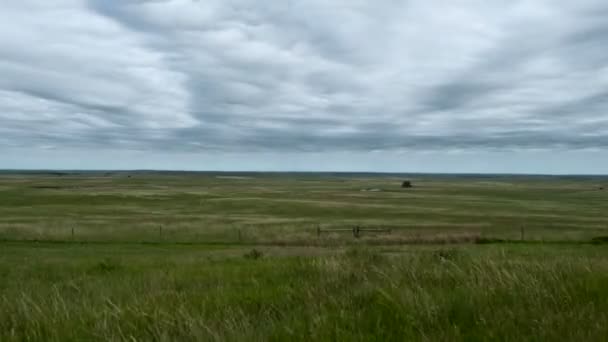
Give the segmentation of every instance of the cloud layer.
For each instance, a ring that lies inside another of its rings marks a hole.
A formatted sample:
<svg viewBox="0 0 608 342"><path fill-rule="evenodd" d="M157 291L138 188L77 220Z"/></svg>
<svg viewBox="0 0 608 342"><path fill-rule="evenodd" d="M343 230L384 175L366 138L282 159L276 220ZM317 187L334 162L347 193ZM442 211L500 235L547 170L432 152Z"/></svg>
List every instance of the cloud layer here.
<svg viewBox="0 0 608 342"><path fill-rule="evenodd" d="M0 3L0 147L43 148L127 149L168 152L216 151L237 152L468 150L606 149L608 140L608 4L601 0L569 2L551 0L509 1L456 0L447 2L421 1L297 0L281 1L233 0L20 0Z"/></svg>

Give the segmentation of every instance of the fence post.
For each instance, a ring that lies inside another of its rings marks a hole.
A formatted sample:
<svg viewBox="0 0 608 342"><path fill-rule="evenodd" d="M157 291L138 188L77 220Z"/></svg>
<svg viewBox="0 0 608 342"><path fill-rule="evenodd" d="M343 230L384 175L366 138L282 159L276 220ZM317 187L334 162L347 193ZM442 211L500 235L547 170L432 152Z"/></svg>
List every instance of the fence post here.
<svg viewBox="0 0 608 342"><path fill-rule="evenodd" d="M162 225L159 225L159 237L162 241Z"/></svg>
<svg viewBox="0 0 608 342"><path fill-rule="evenodd" d="M360 229L359 226L355 226L354 228L353 226L353 235L355 238L359 238Z"/></svg>
<svg viewBox="0 0 608 342"><path fill-rule="evenodd" d="M525 229L523 224L520 229L521 229L521 241L524 241L525 237Z"/></svg>
<svg viewBox="0 0 608 342"><path fill-rule="evenodd" d="M74 235L75 235L74 231L74 227L71 227L71 240L74 241Z"/></svg>
<svg viewBox="0 0 608 342"><path fill-rule="evenodd" d="M242 237L241 230L239 227L237 230L237 239L240 244L242 241Z"/></svg>
<svg viewBox="0 0 608 342"><path fill-rule="evenodd" d="M321 229L319 224L318 223L316 231L317 233L317 237L320 237L321 233Z"/></svg>

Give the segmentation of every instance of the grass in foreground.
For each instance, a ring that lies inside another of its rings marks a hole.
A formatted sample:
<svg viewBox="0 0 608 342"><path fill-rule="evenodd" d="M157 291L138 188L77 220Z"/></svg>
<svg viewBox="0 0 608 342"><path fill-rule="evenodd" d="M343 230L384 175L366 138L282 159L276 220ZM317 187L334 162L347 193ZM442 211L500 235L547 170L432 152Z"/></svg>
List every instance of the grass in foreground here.
<svg viewBox="0 0 608 342"><path fill-rule="evenodd" d="M426 340L430 341L453 340L560 340L603 341L608 334L608 252L603 245L521 245L432 247L377 247L370 249L355 247L337 250L298 248L261 248L262 256L251 252L251 248L160 245L102 245L3 243L0 249L0 341L37 340L41 341L124 340L218 340L250 341L263 340L369 340L383 341Z"/></svg>
<svg viewBox="0 0 608 342"><path fill-rule="evenodd" d="M0 175L0 341L107 341L232 340L236 341L299 340L430 340L562 340L603 341L608 334L608 250L601 244L608 234L608 193L600 188L607 178L587 177L548 178L540 177L421 177L413 179L415 189L400 189L401 177L255 174L231 178L210 174L99 174ZM355 238L341 234L317 236L315 232L319 222L324 227L389 226L395 229L391 235ZM533 243L476 245L457 245L481 237L487 242L520 239L520 227L525 226L525 239ZM426 246L401 246L412 242L425 242ZM456 245L432 246L441 241ZM56 241L34 243L29 240Z"/></svg>

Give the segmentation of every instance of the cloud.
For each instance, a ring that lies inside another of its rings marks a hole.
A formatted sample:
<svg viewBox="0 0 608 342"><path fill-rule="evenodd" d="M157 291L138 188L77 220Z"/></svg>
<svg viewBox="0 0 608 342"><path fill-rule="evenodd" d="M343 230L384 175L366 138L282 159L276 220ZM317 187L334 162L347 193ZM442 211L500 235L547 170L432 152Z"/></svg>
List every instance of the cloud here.
<svg viewBox="0 0 608 342"><path fill-rule="evenodd" d="M157 151L292 152L470 150L602 149L608 147L608 55L605 47L608 43L607 5L598 0L564 4L549 0L501 2L459 0L441 4L427 1L380 1L324 0L263 2L251 0L60 0L48 1L27 0L0 4L4 19L0 25L0 146L138 150Z"/></svg>

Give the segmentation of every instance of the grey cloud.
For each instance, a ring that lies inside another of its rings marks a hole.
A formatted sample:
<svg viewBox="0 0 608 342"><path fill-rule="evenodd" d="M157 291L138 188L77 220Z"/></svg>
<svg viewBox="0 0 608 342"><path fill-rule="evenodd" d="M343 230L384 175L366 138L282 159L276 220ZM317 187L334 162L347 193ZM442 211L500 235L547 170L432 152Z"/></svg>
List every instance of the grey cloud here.
<svg viewBox="0 0 608 342"><path fill-rule="evenodd" d="M608 144L608 60L605 47L608 28L600 13L608 13L608 4L590 0L564 5L550 1L494 3L471 0L460 0L439 5L424 1L307 1L263 2L251 0L209 1L173 0L59 0L44 2L27 0L0 6L12 18L0 24L0 96L0 143L26 147L44 146L128 149L158 151L375 151L470 149L569 149L606 148Z"/></svg>

